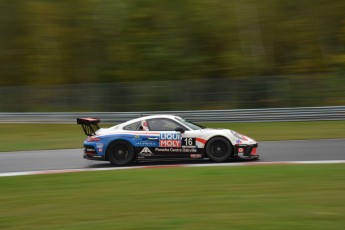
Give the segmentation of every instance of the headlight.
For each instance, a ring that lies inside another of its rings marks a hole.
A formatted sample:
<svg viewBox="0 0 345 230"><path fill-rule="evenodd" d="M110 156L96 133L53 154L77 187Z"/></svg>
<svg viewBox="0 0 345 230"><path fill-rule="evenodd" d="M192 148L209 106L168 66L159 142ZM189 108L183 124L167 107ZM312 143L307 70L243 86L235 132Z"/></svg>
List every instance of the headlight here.
<svg viewBox="0 0 345 230"><path fill-rule="evenodd" d="M242 137L244 136L240 134L235 131L231 130L231 133L236 137L239 139L244 140L246 140L246 138Z"/></svg>

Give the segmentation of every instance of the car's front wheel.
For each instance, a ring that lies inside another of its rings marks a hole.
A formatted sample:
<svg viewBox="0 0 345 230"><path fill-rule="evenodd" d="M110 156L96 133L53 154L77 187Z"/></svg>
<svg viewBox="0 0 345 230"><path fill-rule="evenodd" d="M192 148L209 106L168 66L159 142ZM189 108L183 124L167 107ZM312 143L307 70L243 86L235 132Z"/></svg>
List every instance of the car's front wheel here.
<svg viewBox="0 0 345 230"><path fill-rule="evenodd" d="M231 144L226 138L220 137L214 137L207 142L206 147L206 152L208 156L212 161L217 162L223 162L229 159L232 153L233 149Z"/></svg>
<svg viewBox="0 0 345 230"><path fill-rule="evenodd" d="M134 152L132 147L129 143L122 141L117 141L110 144L110 145L107 149L107 155L109 160L112 165L121 166L127 165L131 163L133 161L134 157Z"/></svg>

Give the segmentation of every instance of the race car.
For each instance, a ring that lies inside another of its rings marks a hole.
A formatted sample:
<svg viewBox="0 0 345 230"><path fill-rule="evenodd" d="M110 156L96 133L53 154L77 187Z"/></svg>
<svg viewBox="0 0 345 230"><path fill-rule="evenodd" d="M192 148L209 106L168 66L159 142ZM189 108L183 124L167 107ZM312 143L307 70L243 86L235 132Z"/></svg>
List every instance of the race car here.
<svg viewBox="0 0 345 230"><path fill-rule="evenodd" d="M127 165L135 161L157 160L162 159L170 160L177 159L209 159L215 162L223 162L232 159L245 159L250 160L259 158L257 151L258 143L253 139L239 133L233 130L225 129L213 129L204 127L188 121L178 116L170 115L152 115L138 118L107 128L99 128L100 119L96 118L77 118L77 124L82 125L84 132L88 137L84 142L84 159L95 160L110 161L111 165L122 166Z"/></svg>

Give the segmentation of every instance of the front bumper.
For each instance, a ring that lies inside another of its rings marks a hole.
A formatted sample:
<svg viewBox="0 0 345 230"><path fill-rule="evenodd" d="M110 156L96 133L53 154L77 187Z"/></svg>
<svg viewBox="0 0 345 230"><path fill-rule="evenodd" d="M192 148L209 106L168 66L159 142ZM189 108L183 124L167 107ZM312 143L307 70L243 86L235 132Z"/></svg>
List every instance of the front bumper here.
<svg viewBox="0 0 345 230"><path fill-rule="evenodd" d="M243 145L239 144L235 145L235 155L234 153L235 158L249 160L257 159L259 158L259 154L257 152L258 144L256 143L257 144L247 145Z"/></svg>

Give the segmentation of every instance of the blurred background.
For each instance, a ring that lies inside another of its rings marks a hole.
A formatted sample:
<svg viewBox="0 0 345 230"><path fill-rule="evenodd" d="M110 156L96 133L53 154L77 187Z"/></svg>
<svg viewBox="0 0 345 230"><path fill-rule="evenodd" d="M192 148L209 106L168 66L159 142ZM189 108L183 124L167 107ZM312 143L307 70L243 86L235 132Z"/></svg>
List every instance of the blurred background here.
<svg viewBox="0 0 345 230"><path fill-rule="evenodd" d="M94 111L134 111L167 110L220 109L287 107L345 105L345 0L304 0L298 1L278 0L91 0L1 0L0 8L0 112Z"/></svg>

